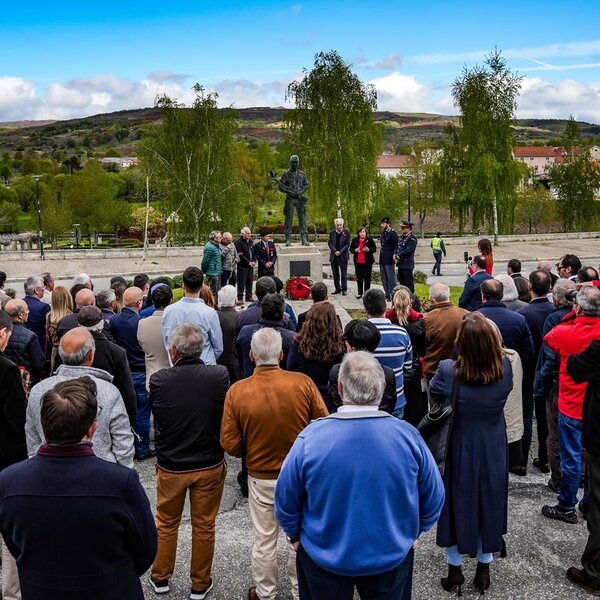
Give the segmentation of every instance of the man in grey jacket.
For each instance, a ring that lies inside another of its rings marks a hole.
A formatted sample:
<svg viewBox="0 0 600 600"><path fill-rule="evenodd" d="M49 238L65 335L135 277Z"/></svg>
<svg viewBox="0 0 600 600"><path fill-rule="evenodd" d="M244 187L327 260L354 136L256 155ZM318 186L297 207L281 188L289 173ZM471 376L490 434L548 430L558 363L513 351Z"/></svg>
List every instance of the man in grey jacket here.
<svg viewBox="0 0 600 600"><path fill-rule="evenodd" d="M42 396L59 382L89 376L93 379L97 387L97 401L98 407L97 422L98 426L93 441L95 455L105 460L118 463L124 466L133 467L134 439L123 400L119 391L112 383L113 376L101 369L91 367L95 353L95 344L91 333L81 326L68 332L60 340L59 351L63 364L56 370L56 375L44 380L32 388L27 407L25 430L29 457L35 455L38 449L45 441L41 423L40 404Z"/></svg>

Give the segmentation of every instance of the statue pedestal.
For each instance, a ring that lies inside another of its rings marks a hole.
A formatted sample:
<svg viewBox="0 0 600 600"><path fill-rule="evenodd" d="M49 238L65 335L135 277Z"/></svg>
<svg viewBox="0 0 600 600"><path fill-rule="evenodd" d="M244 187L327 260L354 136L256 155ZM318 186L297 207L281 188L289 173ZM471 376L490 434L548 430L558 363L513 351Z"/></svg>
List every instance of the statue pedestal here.
<svg viewBox="0 0 600 600"><path fill-rule="evenodd" d="M275 274L285 283L291 277L300 276L308 278L314 283L318 281L322 281L323 273L323 259L322 255L315 245L305 246L297 243L287 247L283 244L277 244L277 258Z"/></svg>

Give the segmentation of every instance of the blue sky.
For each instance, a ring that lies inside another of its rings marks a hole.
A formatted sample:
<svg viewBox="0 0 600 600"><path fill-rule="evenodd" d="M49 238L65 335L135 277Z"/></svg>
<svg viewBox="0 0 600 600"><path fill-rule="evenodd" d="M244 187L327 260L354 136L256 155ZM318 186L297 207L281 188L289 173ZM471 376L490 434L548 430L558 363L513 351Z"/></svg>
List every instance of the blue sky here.
<svg viewBox="0 0 600 600"><path fill-rule="evenodd" d="M0 29L0 51L4 59L0 68L0 120L64 118L152 105L156 95L164 92L185 102L192 98L190 88L196 81L219 93L222 106L284 105L284 92L289 82L311 67L316 52L335 49L352 65L361 79L377 85L380 109L410 112L456 113L449 96L449 86L464 66L482 62L484 55L496 46L504 52L511 68L525 77L518 116L560 118L573 114L578 118L600 123L600 2L582 0L569 6L564 2L465 2L389 3L324 1L276 2L209 2L197 0L161 2L128 2L78 3L69 1L58 4L31 2L25 7L16 3L3 7Z"/></svg>

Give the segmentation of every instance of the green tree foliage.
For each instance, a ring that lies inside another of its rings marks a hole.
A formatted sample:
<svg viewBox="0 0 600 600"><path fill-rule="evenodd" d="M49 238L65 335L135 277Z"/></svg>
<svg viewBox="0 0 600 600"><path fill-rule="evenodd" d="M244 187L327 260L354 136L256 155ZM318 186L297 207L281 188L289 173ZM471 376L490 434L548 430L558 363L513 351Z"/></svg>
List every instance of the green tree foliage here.
<svg viewBox="0 0 600 600"><path fill-rule="evenodd" d="M115 226L111 219L115 213L119 213L120 209L116 196L119 184L116 176L105 172L101 165L96 161L90 160L84 168L67 178L63 196L71 212L72 218L82 226L82 231L91 237L92 233L99 230L108 225Z"/></svg>
<svg viewBox="0 0 600 600"><path fill-rule="evenodd" d="M164 236L166 228L165 215L160 211L151 206L149 210L148 229L148 236L152 238L160 237ZM131 219L130 231L138 234L143 235L145 227L146 213L146 207L139 207L132 212Z"/></svg>
<svg viewBox="0 0 600 600"><path fill-rule="evenodd" d="M65 199L65 191L69 178L63 173L52 178L47 178L47 182L40 182L40 190L42 209L42 225L45 236L50 238L51 244L53 248L57 248L57 235L71 228L74 221L72 211L69 204Z"/></svg>
<svg viewBox="0 0 600 600"><path fill-rule="evenodd" d="M498 232L509 232L513 229L517 186L527 174L522 164L512 159L512 149L515 141L511 126L515 123L516 100L521 86L521 78L511 73L500 53L496 50L487 57L484 66L466 67L453 84L452 93L455 105L461 110L460 130L449 130L451 143L446 146L437 185L446 189L442 194L449 200L453 215L458 217L461 230L467 217L471 217L474 225L485 220L491 222L496 244Z"/></svg>
<svg viewBox="0 0 600 600"><path fill-rule="evenodd" d="M594 228L600 216L600 169L597 164L592 161L589 153L585 152L560 164L554 164L549 173L557 205L557 212L565 231L578 230L589 230Z"/></svg>
<svg viewBox="0 0 600 600"><path fill-rule="evenodd" d="M17 232L18 218L21 213L21 209L17 199L16 193L10 188L4 186L0 186L0 233L10 233Z"/></svg>
<svg viewBox="0 0 600 600"><path fill-rule="evenodd" d="M561 142L564 146L569 156L573 159L574 157L574 150L576 145L581 142L581 128L572 115L569 115L569 119L567 121L561 138Z"/></svg>
<svg viewBox="0 0 600 600"><path fill-rule="evenodd" d="M419 230L422 238L424 235L424 224L428 214L442 206L443 200L442 195L437 193L435 182L439 176L440 164L442 152L427 142L416 144L413 150L414 154L414 172L411 182L411 207L413 212L418 216Z"/></svg>
<svg viewBox="0 0 600 600"><path fill-rule="evenodd" d="M286 96L295 102L295 109L287 112L285 118L286 124L291 133L290 145L294 153L300 155L300 168L307 172L311 187L308 194L318 213L333 216L336 205L351 226L357 225L367 217L373 198L374 185L377 179L377 159L382 150L383 136L383 127L373 121L373 113L377 105L377 94L373 85L364 85L336 51L316 54L313 69L305 72L304 79L290 83Z"/></svg>
<svg viewBox="0 0 600 600"><path fill-rule="evenodd" d="M369 207L368 215L360 225L368 225L372 233L375 233L383 216L389 216L393 223L397 223L405 215L407 206L407 187L406 182L401 176L389 177L379 174L373 187L374 193L374 201Z"/></svg>
<svg viewBox="0 0 600 600"><path fill-rule="evenodd" d="M162 124L155 127L141 143L138 153L152 175L165 180L168 184L168 195L166 201L167 214L176 212L179 218L177 234L193 238L198 244L211 229L238 222L241 214L240 187L236 179L234 135L237 130L237 120L234 112L230 110L219 112L217 105L217 94L207 94L198 84L193 88L197 95L193 104L189 109L166 96L161 97L156 104L163 109Z"/></svg>
<svg viewBox="0 0 600 600"><path fill-rule="evenodd" d="M516 211L516 215L517 221L527 224L529 233L538 233L538 227L551 223L556 217L556 202L552 197L549 190L535 181L534 185L524 185L518 192Z"/></svg>
<svg viewBox="0 0 600 600"><path fill-rule="evenodd" d="M36 182L34 178L29 176L14 177L11 183L11 188L15 191L18 202L23 212L28 212L31 207L35 205L36 197Z"/></svg>

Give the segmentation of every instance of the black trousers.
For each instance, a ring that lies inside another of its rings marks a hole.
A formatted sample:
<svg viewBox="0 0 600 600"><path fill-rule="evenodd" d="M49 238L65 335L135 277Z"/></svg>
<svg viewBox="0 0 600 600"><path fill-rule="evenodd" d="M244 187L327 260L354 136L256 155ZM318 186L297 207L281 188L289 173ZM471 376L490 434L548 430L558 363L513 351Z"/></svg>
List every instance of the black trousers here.
<svg viewBox="0 0 600 600"><path fill-rule="evenodd" d="M377 575L352 576L343 576L327 571L316 564L300 544L296 562L300 599L305 600L352 600L354 596L354 588L356 587L361 600L410 600L412 596L412 577L414 553L412 548L402 563L393 569Z"/></svg>
<svg viewBox="0 0 600 600"><path fill-rule="evenodd" d="M413 269L404 269L398 268L398 284L406 286L414 294L414 288Z"/></svg>
<svg viewBox="0 0 600 600"><path fill-rule="evenodd" d="M244 299L244 293L246 300L251 301L252 299L252 285L254 272L253 268L249 268L238 266L237 271L237 292L238 300Z"/></svg>
<svg viewBox="0 0 600 600"><path fill-rule="evenodd" d="M548 425L546 415L546 398L544 397L534 396L534 405L536 422L538 439L538 458L541 464L544 465L548 463L547 440L549 431L548 430Z"/></svg>
<svg viewBox="0 0 600 600"><path fill-rule="evenodd" d="M435 262L432 272L434 274L440 275L441 273L442 252L435 252L434 250L433 254Z"/></svg>
<svg viewBox="0 0 600 600"><path fill-rule="evenodd" d="M348 261L342 261L339 257L335 257L331 262L332 271L334 283L335 291L347 291L347 275Z"/></svg>
<svg viewBox="0 0 600 600"><path fill-rule="evenodd" d="M231 285L236 286L236 271L234 270L231 271L223 270L221 274L221 287L224 287L226 285Z"/></svg>
<svg viewBox="0 0 600 600"><path fill-rule="evenodd" d="M581 559L582 565L592 585L596 587L600 588L600 458L587 453L587 470L589 490L589 506L587 516L587 525L589 534L587 544Z"/></svg>
<svg viewBox="0 0 600 600"><path fill-rule="evenodd" d="M355 271L357 280L357 285L358 295L363 295L363 293L370 289L371 283L372 268L372 264L368 265L364 263L356 263L355 267Z"/></svg>

